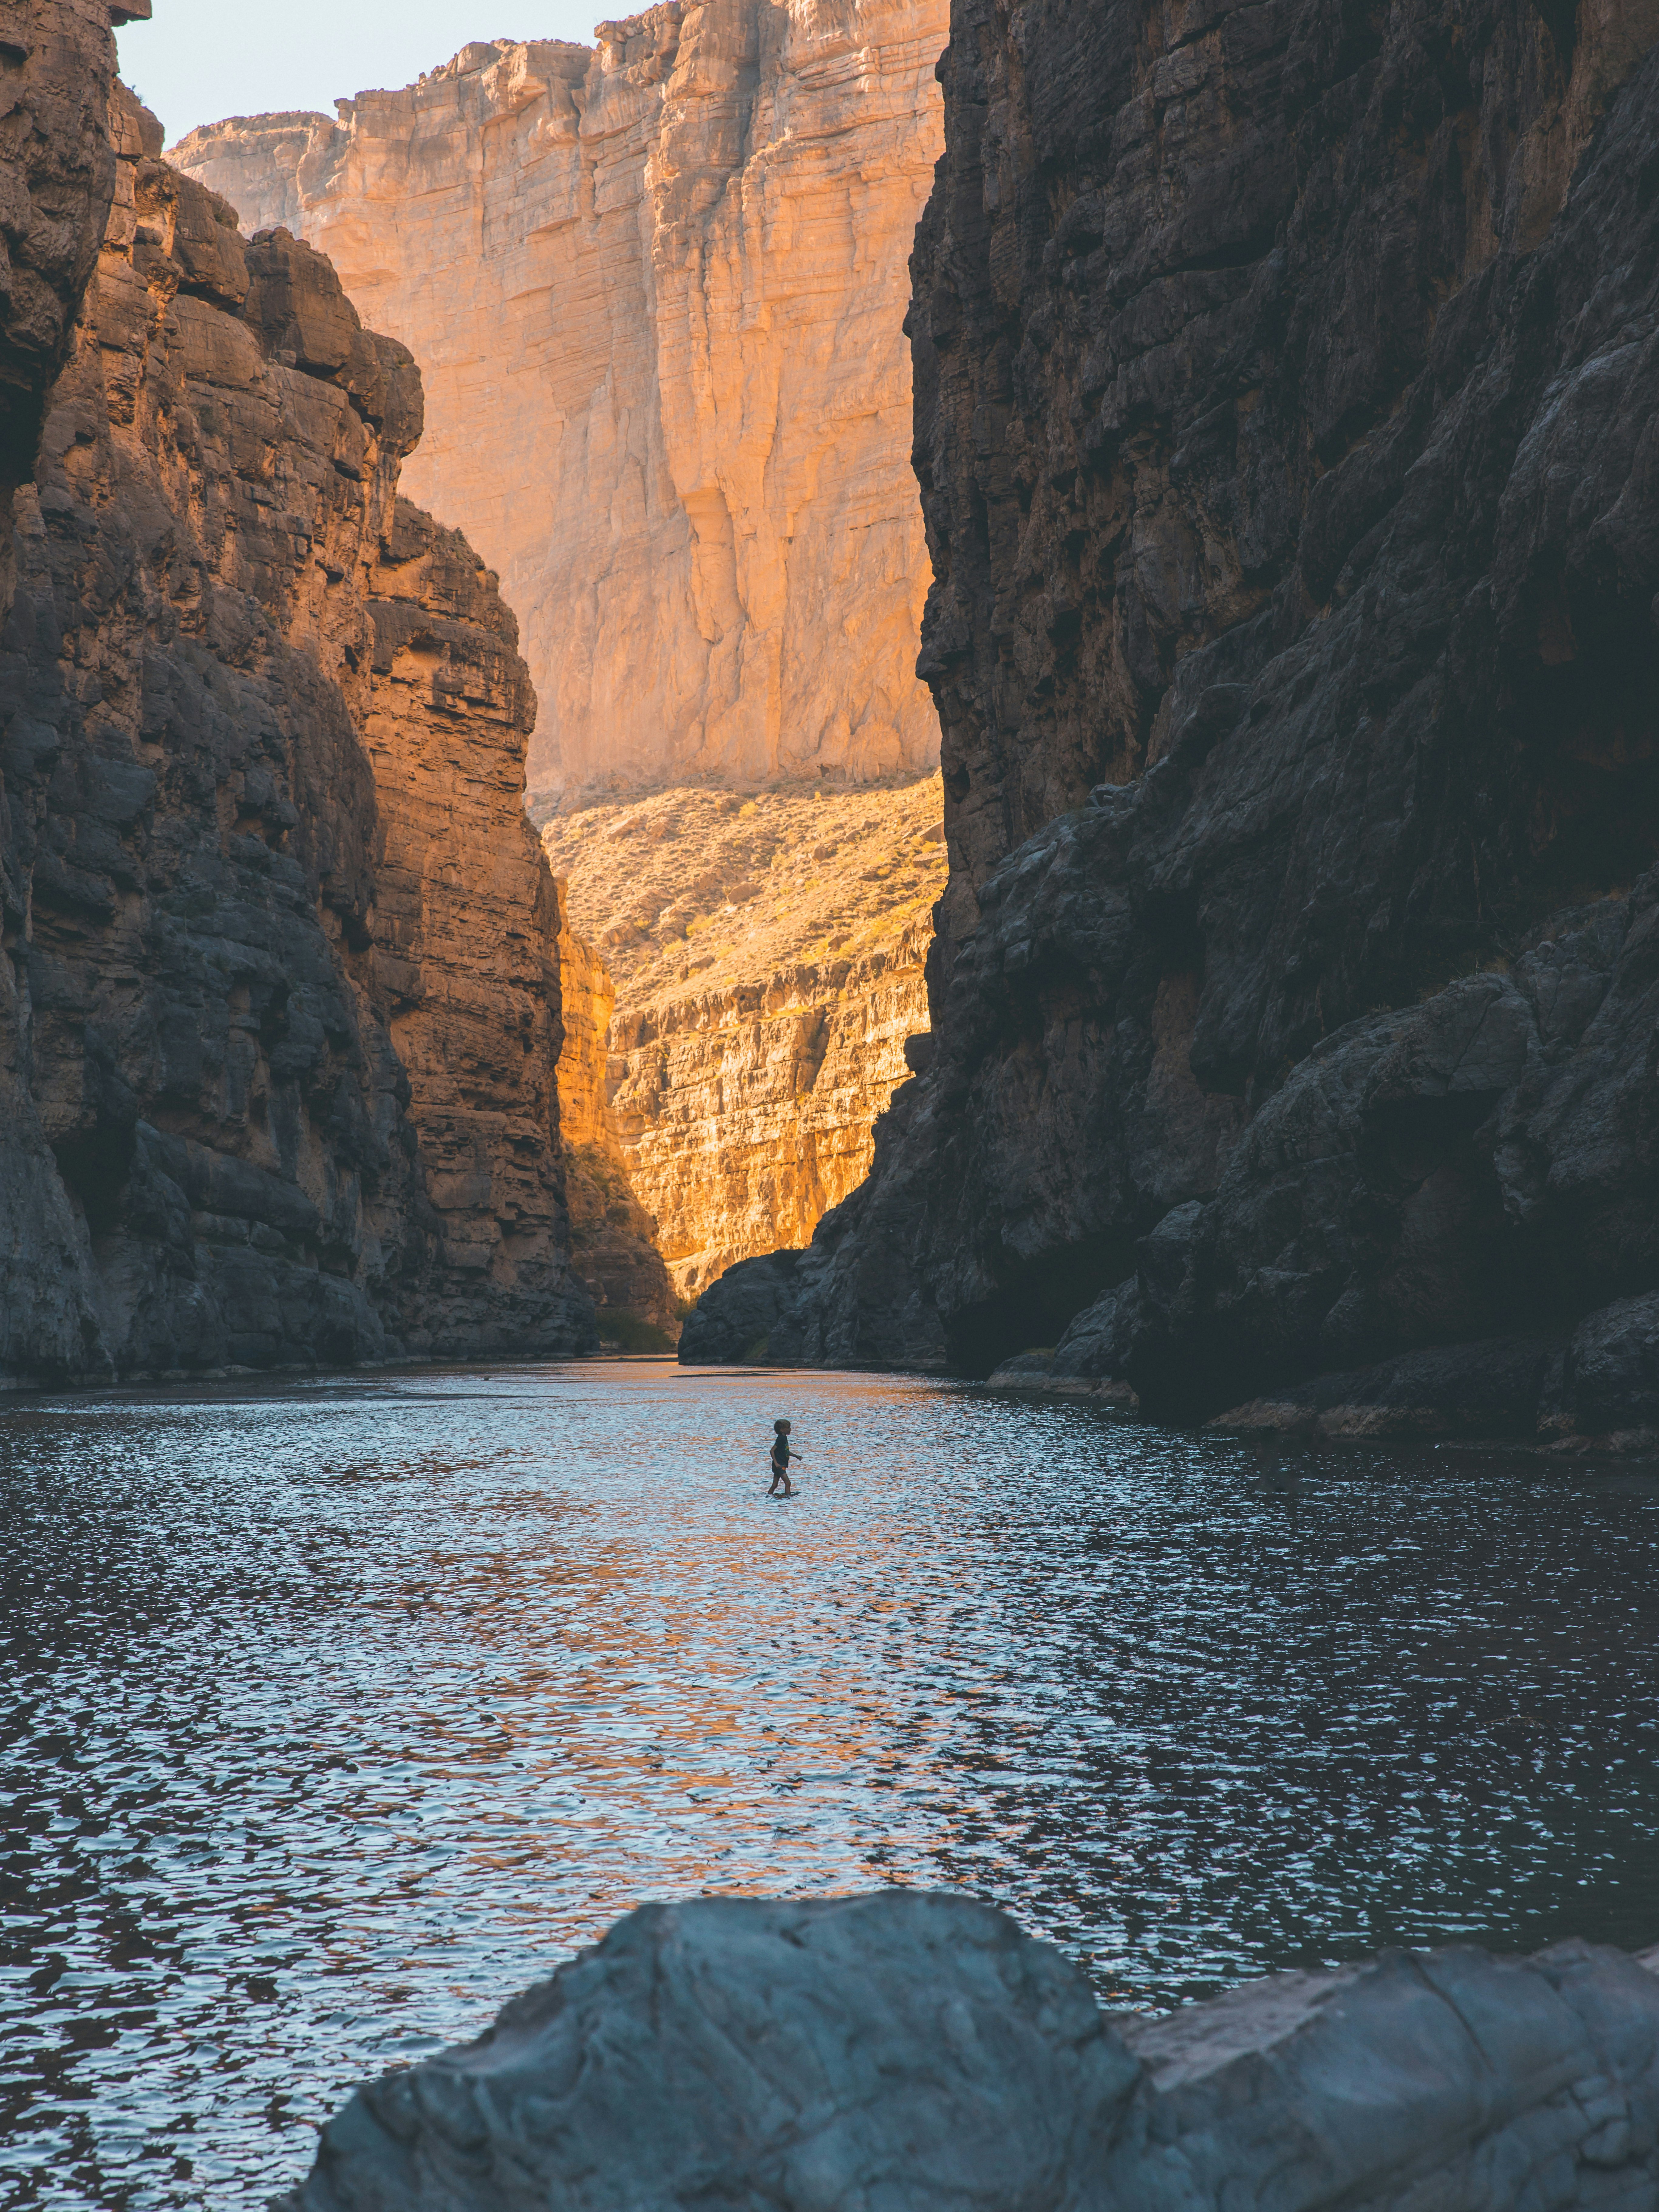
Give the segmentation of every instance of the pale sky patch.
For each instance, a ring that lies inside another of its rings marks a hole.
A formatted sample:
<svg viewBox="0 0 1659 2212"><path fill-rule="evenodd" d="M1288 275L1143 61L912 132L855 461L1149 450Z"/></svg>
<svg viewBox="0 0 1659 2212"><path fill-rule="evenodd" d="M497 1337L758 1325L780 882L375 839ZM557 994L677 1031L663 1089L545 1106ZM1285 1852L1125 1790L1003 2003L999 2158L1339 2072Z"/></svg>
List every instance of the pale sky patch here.
<svg viewBox="0 0 1659 2212"><path fill-rule="evenodd" d="M122 76L162 121L169 144L197 125L228 117L287 109L313 109L331 116L334 100L367 88L401 87L476 40L568 39L591 45L595 21L630 10L596 0L284 0L280 7L247 0L155 0L154 21L128 25L117 33Z"/></svg>

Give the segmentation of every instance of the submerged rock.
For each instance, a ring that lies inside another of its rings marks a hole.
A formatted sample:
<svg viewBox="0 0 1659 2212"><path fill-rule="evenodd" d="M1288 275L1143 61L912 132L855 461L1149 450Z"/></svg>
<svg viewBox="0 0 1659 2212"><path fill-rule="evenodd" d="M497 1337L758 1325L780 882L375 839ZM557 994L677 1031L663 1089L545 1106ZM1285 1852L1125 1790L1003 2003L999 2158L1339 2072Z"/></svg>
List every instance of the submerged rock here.
<svg viewBox="0 0 1659 2212"><path fill-rule="evenodd" d="M996 1911L943 1894L892 1891L815 1903L715 1899L641 1908L592 1948L507 2006L482 2039L361 2088L324 2130L313 2172L275 2212L666 2212L697 2205L744 2212L1196 2212L1249 2204L1261 2212L1442 2207L1492 2212L1535 2201L1558 2211L1650 2202L1659 2175L1659 1981L1624 1953L1571 1942L1528 1959L1496 1959L1473 1948L1395 1954L1328 1972L1279 1974L1160 2021L1101 2014L1080 1970Z"/></svg>

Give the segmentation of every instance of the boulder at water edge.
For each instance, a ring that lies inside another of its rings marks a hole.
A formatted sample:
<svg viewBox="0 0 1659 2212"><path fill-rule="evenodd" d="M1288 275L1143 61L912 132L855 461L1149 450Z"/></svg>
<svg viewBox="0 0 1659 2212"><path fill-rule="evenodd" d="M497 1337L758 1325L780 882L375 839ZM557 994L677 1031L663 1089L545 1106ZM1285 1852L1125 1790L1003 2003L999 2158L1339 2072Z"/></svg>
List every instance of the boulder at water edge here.
<svg viewBox="0 0 1659 2212"><path fill-rule="evenodd" d="M1279 1974L1160 2021L1102 2014L1079 1970L995 1911L949 1896L894 1891L817 1903L713 1899L640 1908L595 1946L507 2006L479 2040L361 2088L325 2130L312 2176L274 2212L660 2212L692 2206L739 2212L1188 2212L1247 2204L1256 2211L1451 2212L1652 2205L1659 2183L1659 1980L1626 1954L1573 1941L1528 1959L1498 1959L1474 1948L1401 1954L1327 1972Z"/></svg>

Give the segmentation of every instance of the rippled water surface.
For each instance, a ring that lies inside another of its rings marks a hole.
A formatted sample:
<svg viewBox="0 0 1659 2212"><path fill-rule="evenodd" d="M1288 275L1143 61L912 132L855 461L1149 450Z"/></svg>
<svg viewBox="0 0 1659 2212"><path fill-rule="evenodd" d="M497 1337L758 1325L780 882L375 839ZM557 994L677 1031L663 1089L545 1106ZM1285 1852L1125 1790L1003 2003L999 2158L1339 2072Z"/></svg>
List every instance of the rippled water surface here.
<svg viewBox="0 0 1659 2212"><path fill-rule="evenodd" d="M1571 1930L1631 1944L1659 1938L1659 1485L1486 1455L1334 1451L1265 1478L1240 1447L945 1384L864 1376L682 1375L665 1363L627 1363L42 1403L0 1414L0 1789L6 1810L0 1951L0 2205L252 2208L308 2166L317 2123L357 2079L482 2028L496 2004L641 1899L714 1889L816 1893L890 1881L958 1886L1004 1904L1078 1955L1115 2002L1168 2005L1273 1966L1461 1936L1527 1948ZM764 1497L771 1418L787 1411L805 1452L794 1501Z"/></svg>

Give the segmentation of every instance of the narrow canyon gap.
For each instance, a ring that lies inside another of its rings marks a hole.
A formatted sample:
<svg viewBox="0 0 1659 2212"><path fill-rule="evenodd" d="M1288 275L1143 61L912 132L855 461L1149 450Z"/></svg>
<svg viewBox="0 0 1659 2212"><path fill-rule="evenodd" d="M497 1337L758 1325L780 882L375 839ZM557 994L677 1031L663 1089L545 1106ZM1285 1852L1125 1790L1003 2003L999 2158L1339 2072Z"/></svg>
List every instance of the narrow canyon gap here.
<svg viewBox="0 0 1659 2212"><path fill-rule="evenodd" d="M600 24L596 46L477 40L412 86L341 100L337 119L291 112L206 124L174 149L179 165L236 204L246 232L284 225L329 253L368 317L410 347L427 380L427 432L406 481L483 550L517 614L542 710L531 750L530 798L575 926L606 965L580 972L615 1003L608 1127L681 1297L693 1297L736 1258L804 1241L869 1168L872 1124L907 1073L906 1044L927 1028L925 915L945 882L938 828L938 718L915 666L930 569L912 466L908 256L943 140L935 64L947 33L944 0L782 9L764 0L714 0Z"/></svg>

